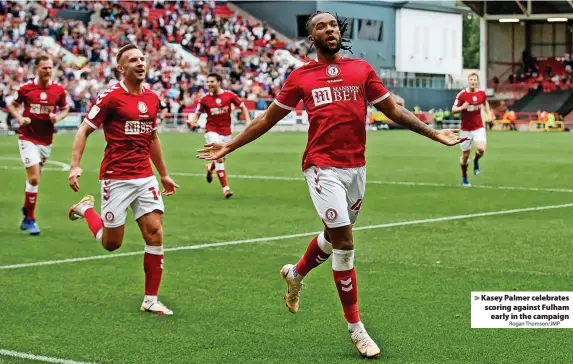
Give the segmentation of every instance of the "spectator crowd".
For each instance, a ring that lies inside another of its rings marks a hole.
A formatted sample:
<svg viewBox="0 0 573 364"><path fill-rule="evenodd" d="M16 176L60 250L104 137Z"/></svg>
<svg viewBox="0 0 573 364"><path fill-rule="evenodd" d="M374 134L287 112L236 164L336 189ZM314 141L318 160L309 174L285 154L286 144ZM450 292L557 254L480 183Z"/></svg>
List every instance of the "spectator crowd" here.
<svg viewBox="0 0 573 364"><path fill-rule="evenodd" d="M156 1L152 2L106 1L72 2L66 1L16 2L0 0L0 108L4 108L19 85L34 77L33 59L40 53L49 53L54 60L55 79L67 89L73 112L86 112L101 92L118 81L120 76L116 69L115 55L122 46L129 43L136 43L147 55L148 73L146 82L163 100L171 114L191 112L198 99L205 94L206 75L211 72L223 74L223 88L231 90L241 98L254 101L274 98L287 76L294 68L293 60L304 61L303 50L290 41L280 41L276 33L267 25L248 21L232 11L225 5L217 5L215 1ZM179 44L201 62L192 62L180 54L171 44ZM60 47L49 46L44 39L53 39ZM280 57L278 49L289 53L291 57ZM63 11L81 16L59 16Z"/></svg>

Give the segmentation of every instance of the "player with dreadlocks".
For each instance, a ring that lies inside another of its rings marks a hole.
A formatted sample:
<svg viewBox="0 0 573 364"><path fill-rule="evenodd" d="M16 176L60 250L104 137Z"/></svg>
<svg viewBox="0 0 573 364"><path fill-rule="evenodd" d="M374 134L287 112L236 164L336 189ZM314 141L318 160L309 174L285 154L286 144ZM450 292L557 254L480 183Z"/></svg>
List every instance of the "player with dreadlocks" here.
<svg viewBox="0 0 573 364"><path fill-rule="evenodd" d="M326 12L318 12L311 16L307 24L309 41L316 48L317 58L303 65L290 74L276 100L241 133L227 143L211 143L199 150L197 157L208 160L216 160L253 141L268 131L295 108L302 98L309 117L308 143L302 159L302 168L313 203L325 227L324 231L312 239L306 251L297 263L284 265L280 272L287 284L286 306L293 313L298 312L300 292L304 276L332 256L332 272L352 342L363 357L375 357L380 355L380 349L366 331L360 317L358 307L357 278L354 266L354 249L352 228L361 208L365 190L365 170L366 115L369 102L395 122L421 135L448 146L459 144L466 139L456 136L457 130L434 130L419 120L410 112L396 104L372 67L364 60L340 57L339 50L351 48L342 44L346 40L342 37L347 24Z"/></svg>

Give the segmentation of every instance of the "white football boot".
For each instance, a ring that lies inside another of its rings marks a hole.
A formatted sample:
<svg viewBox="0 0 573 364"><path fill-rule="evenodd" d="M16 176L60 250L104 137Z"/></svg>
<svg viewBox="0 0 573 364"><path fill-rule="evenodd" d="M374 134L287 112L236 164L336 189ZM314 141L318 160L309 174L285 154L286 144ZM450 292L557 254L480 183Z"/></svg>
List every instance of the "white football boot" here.
<svg viewBox="0 0 573 364"><path fill-rule="evenodd" d="M75 204L69 209L68 214L69 219L73 221L79 219L84 218L84 213L86 209L94 207L95 199L92 195L87 194L76 204Z"/></svg>
<svg viewBox="0 0 573 364"><path fill-rule="evenodd" d="M292 264L287 264L282 267L280 272L282 277L286 281L287 285L287 292L284 297L286 305L290 312L294 313L298 312L299 306L300 292L303 285L303 281L294 275L296 273L294 269L296 267Z"/></svg>
<svg viewBox="0 0 573 364"><path fill-rule="evenodd" d="M370 358L374 358L379 356L381 352L379 348L366 331L363 327L350 332L350 338L352 342L363 357Z"/></svg>
<svg viewBox="0 0 573 364"><path fill-rule="evenodd" d="M173 315L173 311L172 311L159 301L153 300L144 300L140 308L140 311L153 313L159 315Z"/></svg>

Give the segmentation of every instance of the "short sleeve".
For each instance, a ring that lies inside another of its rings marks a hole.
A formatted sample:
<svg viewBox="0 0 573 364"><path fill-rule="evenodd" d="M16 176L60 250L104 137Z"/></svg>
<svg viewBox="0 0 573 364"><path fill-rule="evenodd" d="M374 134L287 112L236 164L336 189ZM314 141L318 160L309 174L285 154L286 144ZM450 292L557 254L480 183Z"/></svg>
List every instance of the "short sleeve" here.
<svg viewBox="0 0 573 364"><path fill-rule="evenodd" d="M244 103L240 100L236 94L232 93L231 94L231 103L238 107L239 106Z"/></svg>
<svg viewBox="0 0 573 364"><path fill-rule="evenodd" d="M488 100L487 95L485 91L482 91L483 97L483 101L484 103Z"/></svg>
<svg viewBox="0 0 573 364"><path fill-rule="evenodd" d="M22 87L21 87L19 88L18 88L15 94L15 96L12 102L18 105L22 104L24 101L24 96L22 91Z"/></svg>
<svg viewBox="0 0 573 364"><path fill-rule="evenodd" d="M452 106L456 106L458 107L462 105L463 103L463 91L458 93L454 102L454 105Z"/></svg>
<svg viewBox="0 0 573 364"><path fill-rule="evenodd" d="M367 101L371 104L376 104L384 100L390 96L390 92L386 88L370 64L367 63L367 72L366 89L366 93Z"/></svg>
<svg viewBox="0 0 573 364"><path fill-rule="evenodd" d="M302 98L301 92L297 85L298 85L298 72L294 71L288 76L286 81L283 87L276 98L274 102L279 106L287 110L294 110L299 102Z"/></svg>
<svg viewBox="0 0 573 364"><path fill-rule="evenodd" d="M64 88L62 91L59 96L57 102L57 106L60 108L64 108L68 107L67 97L67 93Z"/></svg>
<svg viewBox="0 0 573 364"><path fill-rule="evenodd" d="M110 112L109 113L111 97L106 97L106 93L98 98L95 105L93 105L88 114L84 120L84 122L90 126L95 129L99 128L104 122Z"/></svg>
<svg viewBox="0 0 573 364"><path fill-rule="evenodd" d="M204 104L203 104L202 100L198 100L200 101L198 102L195 110L195 113L201 113L205 112L206 109Z"/></svg>

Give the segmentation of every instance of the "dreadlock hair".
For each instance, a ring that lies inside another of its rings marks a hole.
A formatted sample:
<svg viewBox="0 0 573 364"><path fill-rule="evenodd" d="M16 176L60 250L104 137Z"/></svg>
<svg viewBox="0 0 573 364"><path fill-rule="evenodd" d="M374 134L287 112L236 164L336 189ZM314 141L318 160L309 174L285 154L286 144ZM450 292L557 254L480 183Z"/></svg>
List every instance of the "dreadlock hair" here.
<svg viewBox="0 0 573 364"><path fill-rule="evenodd" d="M348 28L349 24L346 19L348 18L340 19L336 13L334 16L337 22L339 29L341 37L341 44L342 42L341 49L346 50L353 54L351 45L346 45L343 43L350 43L351 40L343 37L345 32ZM315 13L311 15L306 23L306 28L308 35L311 35L311 31L309 28L310 24L314 17L320 14L327 13L332 15L331 13L327 12L320 11L316 11ZM307 57L312 49L313 45L311 43L306 53Z"/></svg>

